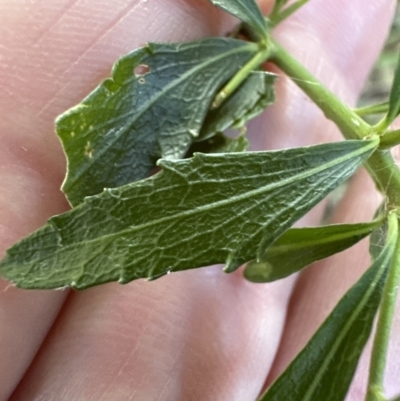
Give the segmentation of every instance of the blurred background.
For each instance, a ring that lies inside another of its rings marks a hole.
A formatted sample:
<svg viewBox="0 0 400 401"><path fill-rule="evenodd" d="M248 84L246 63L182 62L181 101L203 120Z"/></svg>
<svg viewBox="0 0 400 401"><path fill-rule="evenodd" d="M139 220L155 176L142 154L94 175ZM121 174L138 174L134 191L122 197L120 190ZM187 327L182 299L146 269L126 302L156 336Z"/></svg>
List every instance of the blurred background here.
<svg viewBox="0 0 400 401"><path fill-rule="evenodd" d="M400 51L400 0L397 1L397 9L390 34L388 38L383 52L377 62L364 89L363 93L359 101L359 106L363 106L371 104L378 103L388 100L389 93L392 83L394 70L399 59Z"/></svg>

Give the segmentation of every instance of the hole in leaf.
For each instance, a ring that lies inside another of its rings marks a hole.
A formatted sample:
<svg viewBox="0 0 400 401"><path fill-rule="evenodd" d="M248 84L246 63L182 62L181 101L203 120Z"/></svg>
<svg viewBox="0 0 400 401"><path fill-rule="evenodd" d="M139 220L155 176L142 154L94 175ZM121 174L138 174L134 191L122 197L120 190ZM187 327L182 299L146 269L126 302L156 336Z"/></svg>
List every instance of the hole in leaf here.
<svg viewBox="0 0 400 401"><path fill-rule="evenodd" d="M141 65L137 65L134 69L133 72L136 77L142 77L148 73L150 72L150 68L148 65L144 64L139 64Z"/></svg>

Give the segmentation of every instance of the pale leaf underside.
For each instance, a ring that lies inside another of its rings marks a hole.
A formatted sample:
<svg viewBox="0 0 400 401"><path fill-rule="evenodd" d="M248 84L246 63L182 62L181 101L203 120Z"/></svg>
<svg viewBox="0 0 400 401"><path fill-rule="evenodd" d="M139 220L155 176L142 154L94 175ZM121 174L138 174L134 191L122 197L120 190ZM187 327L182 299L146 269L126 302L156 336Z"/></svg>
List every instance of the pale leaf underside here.
<svg viewBox="0 0 400 401"><path fill-rule="evenodd" d="M86 198L84 203L65 214L51 218L47 225L8 250L6 258L0 263L0 273L18 286L28 288L54 288L68 286L80 289L110 281L125 283L138 278L155 278L169 272L226 262L227 271L232 271L245 262L260 257L271 244L298 219L337 186L352 175L377 146L377 141L368 141L349 141L281 151L220 154L197 154L191 159L174 161L162 160L160 164L163 170L155 176L118 188L105 190L101 195Z"/></svg>

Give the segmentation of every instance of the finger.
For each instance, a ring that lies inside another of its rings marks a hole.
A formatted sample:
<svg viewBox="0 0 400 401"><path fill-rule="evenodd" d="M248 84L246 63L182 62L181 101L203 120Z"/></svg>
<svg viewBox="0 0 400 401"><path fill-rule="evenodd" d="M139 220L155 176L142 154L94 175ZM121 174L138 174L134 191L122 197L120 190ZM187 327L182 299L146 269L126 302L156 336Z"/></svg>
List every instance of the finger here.
<svg viewBox="0 0 400 401"><path fill-rule="evenodd" d="M59 181L61 177L51 171L46 174L37 160L41 158L41 150L35 151L35 147L27 140L17 137L21 131L14 132L6 127L8 120L13 118L17 121L18 117L9 114L3 103L0 108L4 117L0 123L0 185L1 189L0 198L0 259L4 255L4 250L25 235L42 225L49 215L58 213L66 207L64 199L58 192ZM29 292L16 289L7 282L0 280L0 384L0 400L7 399L30 363L53 321L66 294L61 292ZM8 82L0 70L0 85L7 91ZM10 100L11 110L18 109L17 104ZM33 138L36 134L35 129L31 133Z"/></svg>
<svg viewBox="0 0 400 401"><path fill-rule="evenodd" d="M149 40L168 40L188 39L215 32L224 23L219 14L197 1L175 2L165 2L165 7L153 6L158 2L124 1L113 1L110 5L62 0L41 3L33 2L28 3L5 0L0 3L1 22L0 27L0 83L3 95L0 99L0 109L2 118L0 122L0 183L2 190L0 196L0 258L4 255L5 249L43 224L48 217L66 210L67 206L64 196L59 190L65 170L65 160L58 140L54 134L53 123L57 115L80 100L103 78L108 75L112 64L117 58L131 50L134 45L140 45ZM59 310L67 292L21 291L2 281L0 287L0 400L7 400L33 358ZM162 17L163 24L154 23ZM170 12L164 12L170 6ZM147 12L151 6L152 13Z"/></svg>
<svg viewBox="0 0 400 401"><path fill-rule="evenodd" d="M237 384L230 379L225 390L235 394L245 388L244 383L254 379L248 369L256 349L265 365L270 364L279 339L279 331L283 324L284 310L287 294L279 290L280 284L261 302L251 285L243 283L240 277L224 275L219 267L195 274L171 276L158 283L133 283L131 288L112 285L73 296L49 339L49 345L40 353L37 366L41 357L48 366L58 361L63 363L50 369L40 369L46 376L34 379L40 387L40 396L64 392L67 399L75 399L85 393L93 393L96 398L114 396L117 392L123 400L136 393L139 399L152 399L152 395L177 391L177 381L184 381L187 385L179 391L189 395L202 375L202 390L208 387L211 393L220 391L222 370L235 372L233 377L238 376L238 366L243 376ZM118 43L119 36L130 37L133 26L143 38L137 37L130 47L138 46L146 40L155 39L154 28L147 28L147 21L157 17L157 27L168 24L169 28L160 35L164 40L188 39L194 36L204 36L214 15L215 25L221 27L220 13L215 14L206 2L174 2L162 3L154 2L152 8L139 10L127 14L123 23L104 24L107 34L96 32L100 38L96 45L103 51L87 56L87 46L72 47L78 54L51 69L64 68L65 85L53 93L58 96L41 106L42 114L57 105L57 98L75 96L81 86L68 83L74 81L81 71L85 75L87 70L98 68L109 67L116 54L109 58L104 55L111 43ZM78 26L79 37L94 41L74 19L83 17L96 21L92 8L74 10L72 7L60 20L59 35L55 25L47 39L49 49L54 39L60 44L60 36L64 35L65 43L76 42L69 37L77 34L70 26ZM261 310L269 314L270 320L261 322L263 330L250 326L245 322ZM70 381L75 384L65 393L62 389L66 384L64 380L54 380L62 372L70 371ZM34 399L28 377L20 387L32 395L14 395L15 399L27 397ZM260 353L262 334L271 332L272 343ZM241 338L253 338L244 348L236 341ZM209 363L196 372L207 354ZM111 13L103 9L102 20L109 18ZM129 51L123 46L117 46L118 54ZM193 28L197 23L204 27L196 32ZM259 389L253 386L250 391L255 396ZM238 305L236 314L231 311L234 304ZM250 298L250 304L243 305L245 298ZM186 361L187 369L181 368L182 361ZM262 381L264 373L260 372L258 382ZM84 371L76 368L79 363ZM98 64L92 63L97 56ZM74 374L79 372L80 380ZM68 344L60 345L68 339ZM72 22L67 23L69 15ZM81 56L82 48L86 53Z"/></svg>
<svg viewBox="0 0 400 401"><path fill-rule="evenodd" d="M46 125L34 115L39 111L38 103L45 101L46 83L45 78L35 86L37 75L46 75L37 66L38 57L34 51L31 58L26 57L27 42L34 33L34 28L41 29L44 22L37 13L35 21L30 24L17 24L21 29L17 31L13 24L18 22L18 16L13 11L15 7L14 2L0 2L0 12L2 16L2 23L0 27L0 84L3 90L0 99L1 120L0 125L0 185L2 189L0 196L0 257L4 256L4 250L22 237L43 224L48 216L65 210L67 204L58 189L61 181L64 162L58 145L52 134L52 123ZM29 365L53 321L64 298L66 293L56 292L28 292L15 289L6 282L0 282L0 400L7 399Z"/></svg>

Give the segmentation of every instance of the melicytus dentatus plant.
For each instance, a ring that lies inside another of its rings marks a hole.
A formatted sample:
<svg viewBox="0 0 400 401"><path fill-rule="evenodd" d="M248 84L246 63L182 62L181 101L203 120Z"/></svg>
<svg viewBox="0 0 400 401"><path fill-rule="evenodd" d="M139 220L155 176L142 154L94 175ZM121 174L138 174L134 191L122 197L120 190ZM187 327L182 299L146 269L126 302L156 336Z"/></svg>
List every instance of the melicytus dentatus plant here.
<svg viewBox="0 0 400 401"><path fill-rule="evenodd" d="M46 225L9 249L0 266L0 274L20 288L47 289L69 287L80 290L111 281L126 283L139 278L155 279L171 272L223 263L228 274L247 262L245 277L252 282L271 282L295 273L316 261L345 250L367 236L371 236L371 266L340 301L303 350L259 400L344 400L361 353L370 334L375 316L379 310L366 401L384 400L383 378L389 333L400 275L399 233L400 173L389 150L400 143L400 131L391 129L391 124L400 113L400 67L396 71L389 101L354 110L335 96L270 36L273 28L308 1L277 0L271 14L265 19L254 0L209 0L242 22L229 37L214 37L187 43L151 43L119 59L114 66L111 77L103 82L78 105L61 115L55 124L68 161L68 169L63 188L73 210L51 218ZM244 124L274 102L276 75L264 71L262 65L267 61L274 64L295 82L342 132L345 141L280 151L248 152ZM354 224L341 224L291 229L293 224L350 177L363 164L385 199L372 221ZM381 113L382 119L375 125L368 124L362 116ZM240 129L237 137L229 137L223 134L229 128ZM157 165L162 170L149 177Z"/></svg>

